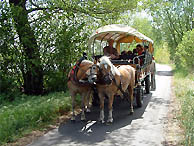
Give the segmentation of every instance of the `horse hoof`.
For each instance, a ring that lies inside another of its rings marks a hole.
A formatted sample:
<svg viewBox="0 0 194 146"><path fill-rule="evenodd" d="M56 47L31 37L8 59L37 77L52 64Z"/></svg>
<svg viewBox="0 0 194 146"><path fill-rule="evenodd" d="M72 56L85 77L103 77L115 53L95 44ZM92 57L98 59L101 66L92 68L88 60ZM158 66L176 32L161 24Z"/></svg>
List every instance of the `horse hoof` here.
<svg viewBox="0 0 194 146"><path fill-rule="evenodd" d="M113 123L113 118L111 118L107 120L107 123Z"/></svg>
<svg viewBox="0 0 194 146"><path fill-rule="evenodd" d="M102 124L106 123L105 122L104 120L99 122Z"/></svg>
<svg viewBox="0 0 194 146"><path fill-rule="evenodd" d="M74 115L71 119L72 122L75 122L75 118Z"/></svg>
<svg viewBox="0 0 194 146"><path fill-rule="evenodd" d="M86 121L86 118L81 118L81 121Z"/></svg>
<svg viewBox="0 0 194 146"><path fill-rule="evenodd" d="M86 119L81 119L82 122L86 122Z"/></svg>
<svg viewBox="0 0 194 146"><path fill-rule="evenodd" d="M86 121L86 119L85 115L81 115L81 121Z"/></svg>
<svg viewBox="0 0 194 146"><path fill-rule="evenodd" d="M106 122L103 120L99 120L100 123L103 124Z"/></svg>
<svg viewBox="0 0 194 146"><path fill-rule="evenodd" d="M88 107L86 110L87 113L90 113L91 111Z"/></svg>

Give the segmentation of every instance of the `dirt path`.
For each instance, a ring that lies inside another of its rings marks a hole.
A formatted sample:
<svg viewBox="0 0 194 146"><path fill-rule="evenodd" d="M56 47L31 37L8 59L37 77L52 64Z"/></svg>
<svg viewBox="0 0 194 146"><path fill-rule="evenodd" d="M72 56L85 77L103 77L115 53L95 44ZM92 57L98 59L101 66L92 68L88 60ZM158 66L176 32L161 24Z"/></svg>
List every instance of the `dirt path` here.
<svg viewBox="0 0 194 146"><path fill-rule="evenodd" d="M87 119L90 121L84 122L80 122L80 116L77 116L75 124L68 120L66 123L62 123L59 127L49 132L44 136L33 142L28 146L83 146L87 145L110 146L114 145L115 146L126 146L153 146L168 145L168 141L166 139L166 132L165 128L168 127L168 112L172 94L171 89L172 76L171 67L164 65L157 65L157 73L156 77L157 89L149 94L144 96L144 104L142 108L135 108L134 115L130 116L128 109L129 104L120 100L121 99L116 99L114 103L114 112L113 110L114 123L110 125L104 125L97 123L97 121L99 114L99 109L93 108L91 113L87 114ZM107 109L105 109L105 115L107 118Z"/></svg>

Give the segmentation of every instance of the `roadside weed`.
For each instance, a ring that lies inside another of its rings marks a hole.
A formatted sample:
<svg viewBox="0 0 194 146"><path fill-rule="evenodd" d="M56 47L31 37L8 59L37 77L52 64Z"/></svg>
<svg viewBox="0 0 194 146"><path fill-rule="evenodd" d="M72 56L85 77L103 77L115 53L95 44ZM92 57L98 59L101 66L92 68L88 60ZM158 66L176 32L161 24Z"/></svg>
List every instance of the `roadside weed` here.
<svg viewBox="0 0 194 146"><path fill-rule="evenodd" d="M185 74L184 72L180 72L180 71L175 73L175 78L174 82L175 88L175 93L179 100L181 104L181 114L179 118L184 128L185 132L185 139L184 144L187 146L192 146L190 145L194 144L194 105L194 75L190 74Z"/></svg>

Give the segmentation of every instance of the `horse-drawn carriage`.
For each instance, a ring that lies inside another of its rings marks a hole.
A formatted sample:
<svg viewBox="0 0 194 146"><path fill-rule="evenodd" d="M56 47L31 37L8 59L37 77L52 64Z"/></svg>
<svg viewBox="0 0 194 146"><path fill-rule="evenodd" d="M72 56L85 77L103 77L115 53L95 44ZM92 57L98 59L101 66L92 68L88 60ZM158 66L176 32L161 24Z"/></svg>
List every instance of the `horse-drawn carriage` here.
<svg viewBox="0 0 194 146"><path fill-rule="evenodd" d="M137 107L141 107L143 103L143 97L144 91L149 94L150 88L155 89L155 64L153 59L153 55L154 49L152 40L136 30L128 26L116 24L101 27L94 32L89 39L88 44L93 63L89 62L87 66L84 71L80 71L80 74L85 72L85 75L79 77L76 75L79 80L79 84L84 83L80 86L77 86L80 94L83 94L83 91L88 93L85 96L92 93L88 91L93 91L93 101L100 99L100 109L101 107L100 116L100 121L104 122L104 98L106 95L109 99L109 113L108 122L113 122L112 113L112 109L113 99L115 95L119 95L126 98L130 101L130 113L133 113L133 97L135 97ZM112 47L116 48L116 52L118 53L117 57L113 58L104 56L103 48L108 44L106 43L111 40L115 41ZM120 52L126 52L127 48L129 52L128 46L134 44L134 42L142 45L141 46L146 48L139 55L137 50L130 54L124 54L125 58ZM84 90L84 85L87 90L80 91L82 87ZM84 112L82 112L83 119L85 119Z"/></svg>
<svg viewBox="0 0 194 146"><path fill-rule="evenodd" d="M153 58L153 54L154 50L153 45L153 41L149 38L144 35L133 28L128 26L116 24L112 24L114 25L110 25L104 26L96 30L91 36L89 40L89 44L88 45L92 52L94 60L96 60L101 57L103 56L103 42L107 42L110 40L114 40L117 51L120 55L121 49L122 49L127 45L125 44L129 44L129 45L135 41L136 43L140 43L145 46L148 46L147 50L144 50L146 53L139 55L137 55L129 59L123 59L121 54L120 57L116 59L112 59L111 61L115 66L128 65L129 65L135 68L135 83L134 94L136 98L136 102L138 107L142 107L142 101L144 90L143 92L144 88L147 94L148 93L150 92L150 85L154 91L156 87L155 80L155 64Z"/></svg>

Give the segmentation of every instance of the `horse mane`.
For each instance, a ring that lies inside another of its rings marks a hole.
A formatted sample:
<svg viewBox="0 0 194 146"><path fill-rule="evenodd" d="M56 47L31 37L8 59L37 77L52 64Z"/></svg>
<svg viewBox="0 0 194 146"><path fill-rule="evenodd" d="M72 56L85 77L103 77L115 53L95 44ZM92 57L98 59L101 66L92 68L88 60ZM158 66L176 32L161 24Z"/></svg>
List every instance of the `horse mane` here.
<svg viewBox="0 0 194 146"><path fill-rule="evenodd" d="M83 65L89 64L93 64L93 62L89 60L84 60L80 63Z"/></svg>
<svg viewBox="0 0 194 146"><path fill-rule="evenodd" d="M104 56L100 58L100 68L102 64L103 65L107 65L106 64L111 67L111 71L113 75L119 75L120 77L120 72L119 71L111 62L109 58L110 57Z"/></svg>

